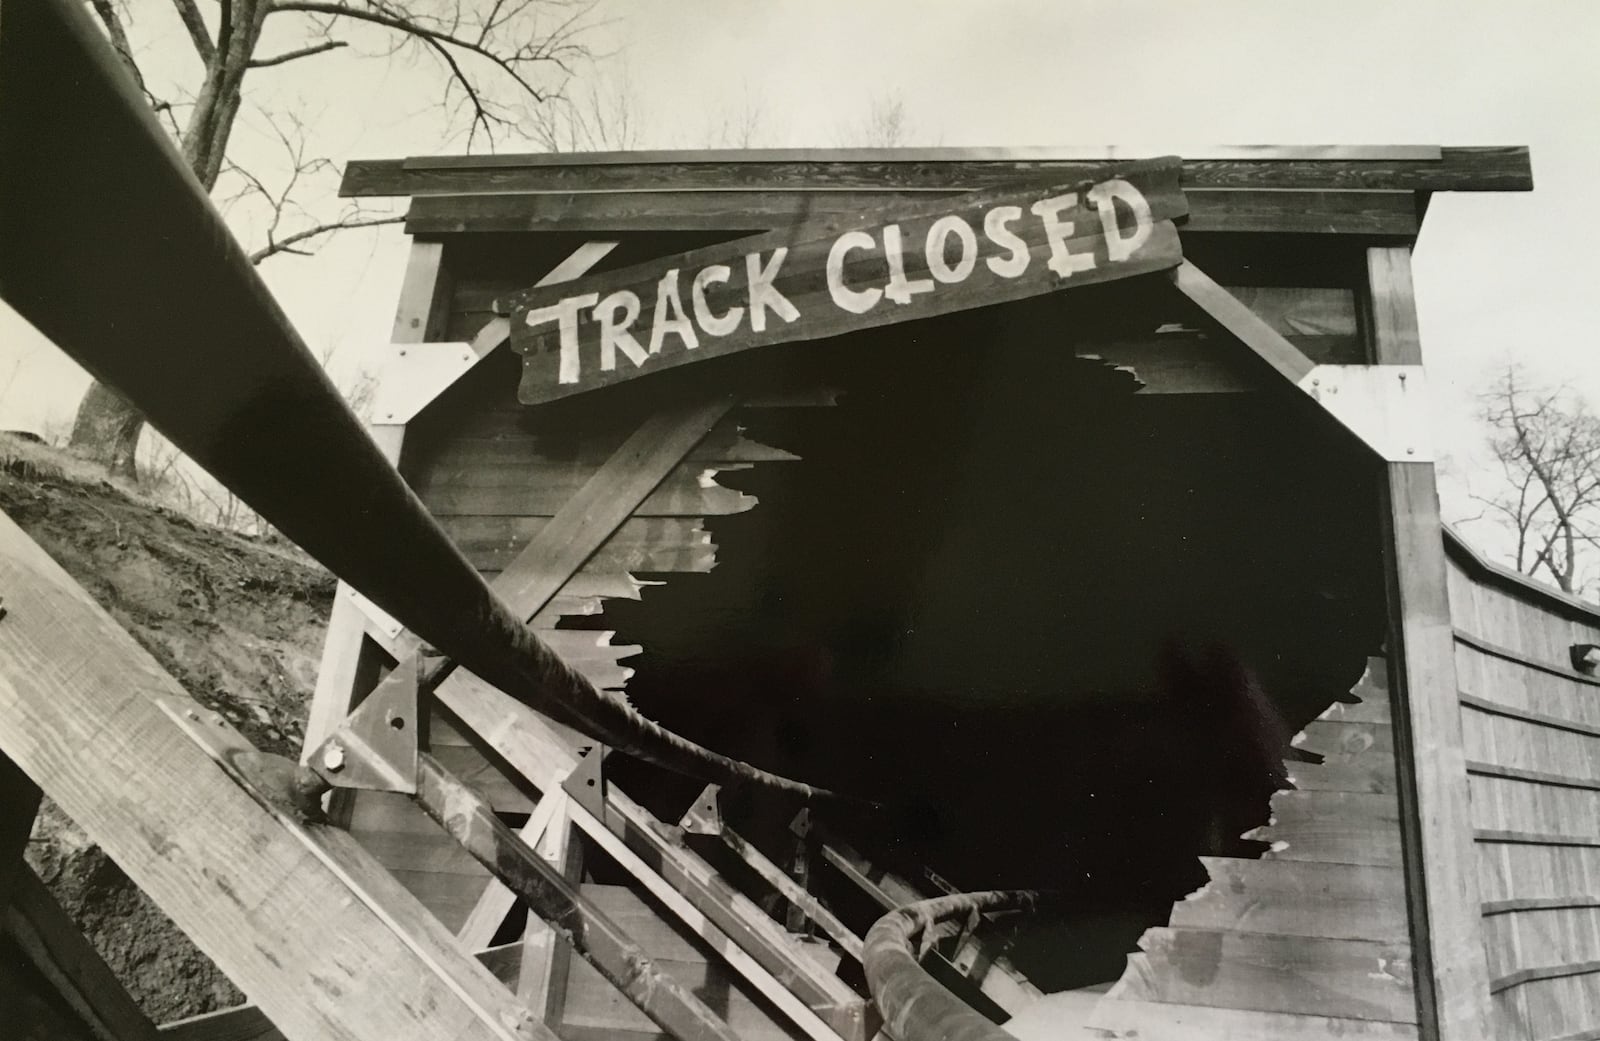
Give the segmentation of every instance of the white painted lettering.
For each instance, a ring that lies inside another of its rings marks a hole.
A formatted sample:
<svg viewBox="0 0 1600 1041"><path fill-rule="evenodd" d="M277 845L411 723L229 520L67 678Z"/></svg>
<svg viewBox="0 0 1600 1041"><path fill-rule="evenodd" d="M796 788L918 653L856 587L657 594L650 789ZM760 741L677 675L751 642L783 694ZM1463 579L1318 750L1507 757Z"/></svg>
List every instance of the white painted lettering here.
<svg viewBox="0 0 1600 1041"><path fill-rule="evenodd" d="M704 268L697 273L691 285L691 302L695 318L701 329L708 334L719 337L729 335L737 328L744 314L743 307L732 307L723 316L717 316L712 313L706 297L707 286L713 283L726 283L732 275L729 266L717 264Z"/></svg>
<svg viewBox="0 0 1600 1041"><path fill-rule="evenodd" d="M616 353L619 348L637 366L642 366L648 359L649 355L630 330L639 317L641 306L639 297L630 290L620 290L610 294L595 307L594 315L600 326L600 362L602 370L609 371L616 369Z"/></svg>
<svg viewBox="0 0 1600 1041"><path fill-rule="evenodd" d="M1060 213L1076 208L1079 200L1077 194L1073 193L1037 201L1030 208L1032 213L1041 219L1052 252L1047 265L1063 279L1075 273L1096 267L1096 259L1091 254L1075 254L1068 251L1067 244L1074 232L1074 222L1060 220Z"/></svg>
<svg viewBox="0 0 1600 1041"><path fill-rule="evenodd" d="M595 306L599 294L590 293L561 299L557 304L530 310L525 315L525 323L531 327L552 320L557 320L560 334L559 347L558 382L562 384L578 383L581 370L578 337L578 313L583 309Z"/></svg>
<svg viewBox="0 0 1600 1041"><path fill-rule="evenodd" d="M883 228L884 249L889 269L889 281L884 292L888 298L900 304L908 304L915 294L931 292L935 289L932 279L907 279L904 264L902 232L899 224L889 224Z"/></svg>
<svg viewBox="0 0 1600 1041"><path fill-rule="evenodd" d="M1153 229L1152 214L1147 201L1139 190L1123 179L1112 179L1090 188L1087 196L1097 209L1107 243L1109 260L1113 262L1126 261L1150 236ZM1122 237L1117 220L1115 202L1118 198L1127 205L1135 217L1135 227L1128 237Z"/></svg>
<svg viewBox="0 0 1600 1041"><path fill-rule="evenodd" d="M1017 206L997 206L985 215L984 224L985 235L993 242L1009 252L1009 256L1003 259L997 256L987 258L985 263L993 273L1005 278L1016 278L1023 274L1028 266L1030 258L1027 244L1023 238L1009 229L1008 225L1022 218L1022 209Z"/></svg>
<svg viewBox="0 0 1600 1041"><path fill-rule="evenodd" d="M752 331L761 332L766 328L766 310L770 309L786 322L793 322L799 318L799 313L793 304L776 289L773 283L788 253L787 247L778 247L774 251L769 262L763 267L758 253L746 255L748 283L748 299Z"/></svg>
<svg viewBox="0 0 1600 1041"><path fill-rule="evenodd" d="M857 290L849 288L844 281L844 266L846 254L852 250L872 250L877 244L868 233L852 230L839 236L830 249L826 264L826 274L829 291L833 300L839 307L856 314L863 314L871 310L882 298L883 291L876 288Z"/></svg>
<svg viewBox="0 0 1600 1041"><path fill-rule="evenodd" d="M665 337L670 334L677 335L682 341L686 349L693 350L699 346L698 336L682 305L678 285L678 269L672 268L659 280L648 349L650 354L659 354Z"/></svg>
<svg viewBox="0 0 1600 1041"><path fill-rule="evenodd" d="M957 215L948 215L937 220L930 227L926 236L925 249L927 265L934 278L943 283L952 284L964 281L975 269L977 258L977 243L976 234L965 219ZM961 244L959 258L953 267L948 264L946 258L946 245L950 235L955 235Z"/></svg>

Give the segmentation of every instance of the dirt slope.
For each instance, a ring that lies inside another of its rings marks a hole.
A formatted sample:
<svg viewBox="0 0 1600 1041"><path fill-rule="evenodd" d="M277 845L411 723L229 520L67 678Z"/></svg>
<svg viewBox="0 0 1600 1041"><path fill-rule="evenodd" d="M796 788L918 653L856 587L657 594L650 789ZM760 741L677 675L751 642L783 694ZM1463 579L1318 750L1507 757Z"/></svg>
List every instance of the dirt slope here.
<svg viewBox="0 0 1600 1041"><path fill-rule="evenodd" d="M260 748L297 757L333 586L330 575L295 551L194 523L103 479L100 473L60 453L0 434L0 506L74 576L200 702L229 718ZM47 804L30 839L28 860L157 1024L240 1002L241 994L57 808Z"/></svg>

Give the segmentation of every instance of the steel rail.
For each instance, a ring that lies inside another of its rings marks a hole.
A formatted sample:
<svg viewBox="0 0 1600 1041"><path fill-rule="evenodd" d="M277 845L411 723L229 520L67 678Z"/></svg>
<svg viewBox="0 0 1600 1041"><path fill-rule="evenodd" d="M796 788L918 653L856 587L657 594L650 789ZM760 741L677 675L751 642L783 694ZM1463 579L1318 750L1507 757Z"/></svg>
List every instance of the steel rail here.
<svg viewBox="0 0 1600 1041"><path fill-rule="evenodd" d="M936 926L949 918L1010 910L1032 910L1045 904L1049 897L1035 890L1012 890L956 894L904 905L882 916L867 933L862 960L871 994L884 1020L884 1030L896 1041L1016 1041L1008 1033L953 994L921 967L920 958L932 944Z"/></svg>
<svg viewBox="0 0 1600 1041"><path fill-rule="evenodd" d="M74 0L6 2L0 42L0 296L100 380L138 406L154 426L282 532L432 645L516 699L566 721L609 746L684 773L720 782L753 781L807 795L827 794L697 746L640 716L622 696L599 690L544 645L489 589L374 445L252 267L87 11Z"/></svg>

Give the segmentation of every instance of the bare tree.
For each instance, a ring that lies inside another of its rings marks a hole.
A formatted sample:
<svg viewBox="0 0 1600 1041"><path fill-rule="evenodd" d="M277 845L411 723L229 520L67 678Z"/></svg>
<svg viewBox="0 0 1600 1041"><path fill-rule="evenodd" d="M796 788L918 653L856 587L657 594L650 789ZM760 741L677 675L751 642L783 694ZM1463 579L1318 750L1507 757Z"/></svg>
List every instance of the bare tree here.
<svg viewBox="0 0 1600 1041"><path fill-rule="evenodd" d="M905 146L916 131L908 114L903 96L896 92L875 97L866 111L855 124L845 128L842 135L848 144L859 147L885 148Z"/></svg>
<svg viewBox="0 0 1600 1041"><path fill-rule="evenodd" d="M584 49L581 39L592 4L563 0L170 0L204 70L191 96L181 101L156 96L139 66L127 29L130 9L118 0L87 0L121 59L175 139L201 186L214 193L229 174L239 183L232 199L249 198L267 210L267 242L250 252L253 263L281 254L303 254L334 232L399 220L352 206L322 216L301 210L295 196L307 178L332 171L332 163L306 154L304 126L269 118L270 129L286 151L289 173L270 182L228 162L229 148L251 75L355 46L355 40L382 39L377 56L420 55L434 61L444 79L444 105L452 120L465 126L466 147L488 146L516 131L529 109L551 101ZM144 421L135 408L112 390L94 382L78 408L70 443L77 451L136 480L135 453ZM304 44L271 54L258 53L268 21L282 24Z"/></svg>
<svg viewBox="0 0 1600 1041"><path fill-rule="evenodd" d="M1480 396L1480 416L1488 428L1488 444L1500 468L1503 485L1495 494L1471 496L1484 507L1484 515L1503 523L1514 537L1516 569L1530 575L1545 573L1564 591L1571 593L1580 587L1584 554L1600 540L1600 419L1584 399L1568 388L1542 386L1530 380L1517 365L1509 365Z"/></svg>
<svg viewBox="0 0 1600 1041"><path fill-rule="evenodd" d="M592 81L575 91L555 98L529 112L523 127L526 135L540 150L553 153L633 150L640 147L643 125L637 96L625 68L601 85Z"/></svg>

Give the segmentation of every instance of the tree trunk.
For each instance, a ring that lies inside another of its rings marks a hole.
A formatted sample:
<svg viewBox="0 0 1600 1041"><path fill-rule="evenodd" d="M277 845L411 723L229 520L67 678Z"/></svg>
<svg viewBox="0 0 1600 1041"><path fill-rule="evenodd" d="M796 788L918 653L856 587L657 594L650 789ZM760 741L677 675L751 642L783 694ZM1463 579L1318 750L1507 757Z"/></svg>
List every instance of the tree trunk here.
<svg viewBox="0 0 1600 1041"><path fill-rule="evenodd" d="M234 20L216 49L180 145L186 159L207 193L213 190L220 174L226 146L239 109L241 84L271 5L245 0L235 5ZM95 381L77 410L69 446L86 458L106 465L112 472L136 482L135 452L145 421L143 415L119 394Z"/></svg>
<svg viewBox="0 0 1600 1041"><path fill-rule="evenodd" d="M103 464L114 474L136 481L135 454L145 422L143 415L130 403L115 391L95 381L90 387L78 408L69 444L78 453L93 461Z"/></svg>

